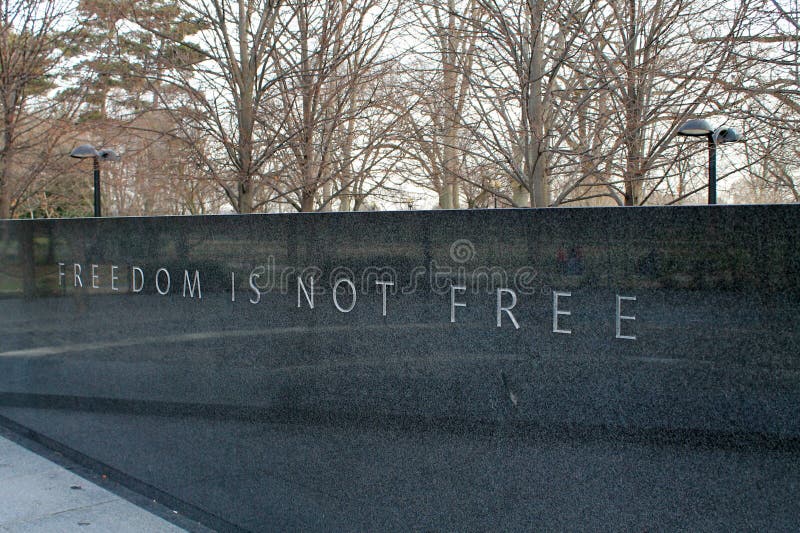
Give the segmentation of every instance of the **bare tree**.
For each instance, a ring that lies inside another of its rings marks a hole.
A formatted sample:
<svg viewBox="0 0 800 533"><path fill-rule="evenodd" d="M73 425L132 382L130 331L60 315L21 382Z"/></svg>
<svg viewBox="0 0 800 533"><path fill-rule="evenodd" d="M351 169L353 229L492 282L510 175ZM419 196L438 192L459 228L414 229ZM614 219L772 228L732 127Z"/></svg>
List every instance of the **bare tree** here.
<svg viewBox="0 0 800 533"><path fill-rule="evenodd" d="M93 136L103 133L102 146L121 146L125 153L119 163L104 165L103 189L107 214L126 216L203 214L219 212L226 202L224 195L212 180L205 179L194 159L196 153L203 151L203 138L196 138L190 143L184 138L173 135L176 128L171 113L161 110L138 113L129 120L119 123L111 122L103 129L93 129Z"/></svg>
<svg viewBox="0 0 800 533"><path fill-rule="evenodd" d="M474 92L474 119L470 129L480 142L481 156L494 162L509 179L513 193L509 201L518 206L545 207L551 204L551 187L548 167L552 152L566 132L559 132L556 119L559 106L555 95L563 90L562 83L569 58L590 39L586 31L586 21L594 6L591 0L571 0L517 2L512 0L479 0L488 21L476 25L475 30L480 32L471 84Z"/></svg>
<svg viewBox="0 0 800 533"><path fill-rule="evenodd" d="M626 205L639 205L646 202L670 174L663 168L654 176L653 171L660 165L670 165L672 160L661 158L680 123L688 116L715 111L709 105L719 93L717 81L724 78L730 66L731 50L730 44L737 34L745 10L741 4L734 17L715 25L713 31L700 25L709 26L705 21L715 19L724 7L720 4L701 5L685 0L622 0L594 18L604 31L599 32L593 48L601 83L610 91L612 113L611 126L614 136L605 155L618 154L616 175L621 178L617 187ZM719 44L713 47L699 47L690 38L700 32L718 31Z"/></svg>
<svg viewBox="0 0 800 533"><path fill-rule="evenodd" d="M439 209L459 208L461 204L461 187L470 172L464 165L469 135L464 123L464 115L468 106L469 90L477 33L473 28L480 23L482 11L477 0L418 0L413 6L412 12L414 24L410 38L421 41L416 50L416 62L406 72L408 89L414 95L412 111L404 117L404 128L411 143L409 155L423 168L424 185L437 193Z"/></svg>
<svg viewBox="0 0 800 533"><path fill-rule="evenodd" d="M362 202L365 194L365 171L375 178L376 163L398 148L387 139L396 119L388 110L387 99L391 97L381 84L381 78L386 75L389 58L383 55L398 16L399 4L371 0L327 0L314 3L299 2L286 5L279 20L280 38L272 53L278 81L276 102L265 106L261 115L264 127L274 131L273 135L285 142L286 148L281 155L280 179L274 184L279 196L300 211L328 210L335 199L343 200L346 209L350 199L355 199L354 208Z"/></svg>
<svg viewBox="0 0 800 533"><path fill-rule="evenodd" d="M796 0L755 0L749 4L748 16L742 32L734 41L734 53L737 75L720 82L727 95L727 113L742 129L747 140L745 154L747 169L736 197L742 201L800 201L800 58L800 3ZM702 45L716 46L717 42L711 39L701 39Z"/></svg>
<svg viewBox="0 0 800 533"><path fill-rule="evenodd" d="M7 218L13 215L20 202L28 195L40 169L47 161L64 130L63 125L45 122L55 116L68 116L71 110L50 99L47 94L53 87L53 80L64 53L63 48L70 35L68 24L68 6L58 1L1 0L0 5L0 129L0 218ZM26 150L36 150L36 157L25 157Z"/></svg>
<svg viewBox="0 0 800 533"><path fill-rule="evenodd" d="M272 177L269 171L269 160L280 147L273 134L274 130L261 128L256 117L277 80L271 59L277 42L275 31L281 0L187 0L176 2L181 11L176 19L166 24L154 20L133 3L131 13L133 20L170 45L165 54L165 66L149 76L150 89L156 93L163 108L172 112L177 129L175 133L195 148L194 159L202 170L223 191L234 210L240 213L250 213L258 206L258 194L269 194ZM184 25L202 28L196 34L185 34ZM164 97L166 89L177 91L178 99ZM193 142L199 135L206 141L199 144Z"/></svg>

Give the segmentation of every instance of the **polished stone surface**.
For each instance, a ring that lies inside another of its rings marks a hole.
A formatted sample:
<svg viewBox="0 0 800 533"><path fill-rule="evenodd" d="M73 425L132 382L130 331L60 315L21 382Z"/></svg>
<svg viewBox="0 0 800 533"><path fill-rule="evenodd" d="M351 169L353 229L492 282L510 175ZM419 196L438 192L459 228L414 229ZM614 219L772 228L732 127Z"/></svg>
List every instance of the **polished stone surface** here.
<svg viewBox="0 0 800 533"><path fill-rule="evenodd" d="M647 529L728 527L790 529L798 523L797 492L800 481L800 330L797 326L800 301L800 206L700 207L314 214L5 222L0 227L0 414L87 461L109 468L138 489L168 498L217 529L504 529L602 527Z"/></svg>

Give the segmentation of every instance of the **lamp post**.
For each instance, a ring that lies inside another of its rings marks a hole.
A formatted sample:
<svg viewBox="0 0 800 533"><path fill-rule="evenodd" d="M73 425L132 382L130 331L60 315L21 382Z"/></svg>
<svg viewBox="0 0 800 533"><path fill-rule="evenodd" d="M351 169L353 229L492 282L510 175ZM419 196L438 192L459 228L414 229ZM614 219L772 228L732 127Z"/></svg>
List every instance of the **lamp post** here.
<svg viewBox="0 0 800 533"><path fill-rule="evenodd" d="M100 160L119 161L120 157L117 153L109 149L96 150L92 145L86 144L75 147L71 152L69 156L80 159L93 158L94 194L94 217L101 217L100 177Z"/></svg>
<svg viewBox="0 0 800 533"><path fill-rule="evenodd" d="M500 181L496 179L494 179L490 181L489 185L492 189L492 194L494 198L494 208L496 209L498 205L498 191L501 185Z"/></svg>
<svg viewBox="0 0 800 533"><path fill-rule="evenodd" d="M708 204L717 204L716 184L717 180L716 161L716 153L717 145L726 142L735 142L741 140L741 137L735 129L722 126L715 128L705 119L690 119L681 126L678 130L678 135L694 137L707 137L709 159L708 168L709 179L708 188Z"/></svg>

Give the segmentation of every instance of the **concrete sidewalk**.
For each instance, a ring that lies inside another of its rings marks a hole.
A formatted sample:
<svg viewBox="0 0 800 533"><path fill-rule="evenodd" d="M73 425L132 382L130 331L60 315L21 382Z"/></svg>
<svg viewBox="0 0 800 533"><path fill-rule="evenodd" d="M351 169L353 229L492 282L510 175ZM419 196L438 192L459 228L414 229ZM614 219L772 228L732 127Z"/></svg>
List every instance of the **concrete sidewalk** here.
<svg viewBox="0 0 800 533"><path fill-rule="evenodd" d="M54 456L52 452L13 434L3 427L0 431L0 532L109 532L178 532L187 530L173 524L114 493L80 476L76 472L85 473L82 468L59 461L66 466L61 466L23 447L19 442L23 442L46 456ZM116 486L101 479L99 483L108 485L117 493L125 493L126 489ZM172 512L157 505L153 504L153 510L162 514Z"/></svg>

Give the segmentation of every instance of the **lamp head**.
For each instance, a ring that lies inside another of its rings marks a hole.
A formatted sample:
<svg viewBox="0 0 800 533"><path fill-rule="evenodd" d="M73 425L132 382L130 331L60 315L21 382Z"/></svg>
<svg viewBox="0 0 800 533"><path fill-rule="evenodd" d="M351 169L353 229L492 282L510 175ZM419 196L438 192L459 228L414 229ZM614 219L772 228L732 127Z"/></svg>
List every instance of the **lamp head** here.
<svg viewBox="0 0 800 533"><path fill-rule="evenodd" d="M114 150L108 149L101 149L98 153L99 158L104 161L112 161L116 162L120 161L121 157Z"/></svg>
<svg viewBox="0 0 800 533"><path fill-rule="evenodd" d="M74 158L94 158L100 155L96 149L92 145L86 144L78 146L71 151L70 156Z"/></svg>
<svg viewBox="0 0 800 533"><path fill-rule="evenodd" d="M689 136L706 136L713 133L714 129L708 121L704 119L690 119L683 124L678 130L678 135Z"/></svg>
<svg viewBox="0 0 800 533"><path fill-rule="evenodd" d="M733 142L737 142L742 140L742 136L733 128L727 128L720 130L717 139L717 143Z"/></svg>

